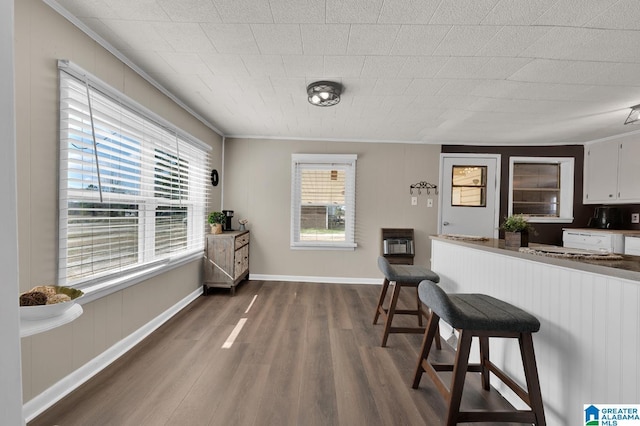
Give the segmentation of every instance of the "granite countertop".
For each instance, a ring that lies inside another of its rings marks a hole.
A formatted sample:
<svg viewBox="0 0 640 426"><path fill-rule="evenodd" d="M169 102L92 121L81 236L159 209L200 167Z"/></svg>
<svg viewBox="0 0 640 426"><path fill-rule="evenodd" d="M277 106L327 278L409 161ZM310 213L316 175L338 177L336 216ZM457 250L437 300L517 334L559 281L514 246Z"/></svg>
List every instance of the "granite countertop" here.
<svg viewBox="0 0 640 426"><path fill-rule="evenodd" d="M500 254L507 256L523 258L528 260L560 266L584 271L626 279L640 282L640 256L622 255L616 256L617 260L596 260L584 258L567 258L547 256L521 252L517 249L505 248L505 244L504 240L467 236L457 236L435 235L430 237L431 239L483 250ZM537 247L542 248L559 248L555 246L534 243L530 243L529 247L533 249Z"/></svg>

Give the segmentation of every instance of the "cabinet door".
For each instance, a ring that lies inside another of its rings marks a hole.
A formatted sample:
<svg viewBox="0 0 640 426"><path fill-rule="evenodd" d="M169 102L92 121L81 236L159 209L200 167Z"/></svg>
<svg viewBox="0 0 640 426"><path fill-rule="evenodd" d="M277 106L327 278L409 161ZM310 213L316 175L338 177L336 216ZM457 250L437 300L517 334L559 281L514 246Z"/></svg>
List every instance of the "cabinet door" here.
<svg viewBox="0 0 640 426"><path fill-rule="evenodd" d="M586 146L585 158L584 193L583 199L585 204L604 203L615 201L617 197L618 165L618 153L619 141L606 141Z"/></svg>
<svg viewBox="0 0 640 426"><path fill-rule="evenodd" d="M618 181L618 199L626 201L632 201L636 202L640 200L640 137L639 140L620 142L619 158Z"/></svg>

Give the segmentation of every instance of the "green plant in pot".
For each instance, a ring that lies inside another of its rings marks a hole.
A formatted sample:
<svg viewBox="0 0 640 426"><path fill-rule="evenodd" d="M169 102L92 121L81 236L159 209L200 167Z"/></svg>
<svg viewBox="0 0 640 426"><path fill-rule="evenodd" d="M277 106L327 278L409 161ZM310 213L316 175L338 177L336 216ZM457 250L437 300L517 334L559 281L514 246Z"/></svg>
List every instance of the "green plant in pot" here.
<svg viewBox="0 0 640 426"><path fill-rule="evenodd" d="M210 223L211 229L211 234L218 234L222 233L222 224L226 221L226 216L223 212L215 211L209 213L208 220L209 225Z"/></svg>
<svg viewBox="0 0 640 426"><path fill-rule="evenodd" d="M501 229L505 231L505 247L512 248L527 247L528 245L529 233L534 233L535 231L532 225L527 221L526 217L520 214L516 214L507 217L501 226Z"/></svg>

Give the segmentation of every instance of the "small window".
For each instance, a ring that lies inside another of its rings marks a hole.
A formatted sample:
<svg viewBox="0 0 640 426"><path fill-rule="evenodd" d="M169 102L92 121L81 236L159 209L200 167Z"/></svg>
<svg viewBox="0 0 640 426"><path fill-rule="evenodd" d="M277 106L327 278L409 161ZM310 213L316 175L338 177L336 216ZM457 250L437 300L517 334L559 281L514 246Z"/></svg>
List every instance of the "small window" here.
<svg viewBox="0 0 640 426"><path fill-rule="evenodd" d="M471 165L457 166L452 166L452 185L451 206L476 207L486 207L487 180L487 166L475 166Z"/></svg>
<svg viewBox="0 0 640 426"><path fill-rule="evenodd" d="M526 216L530 222L573 222L573 158L517 157L512 157L510 161L510 175L509 214L520 214Z"/></svg>
<svg viewBox="0 0 640 426"><path fill-rule="evenodd" d="M355 173L356 155L330 155L292 154L292 205L291 248L352 248L356 246L354 239L355 219Z"/></svg>

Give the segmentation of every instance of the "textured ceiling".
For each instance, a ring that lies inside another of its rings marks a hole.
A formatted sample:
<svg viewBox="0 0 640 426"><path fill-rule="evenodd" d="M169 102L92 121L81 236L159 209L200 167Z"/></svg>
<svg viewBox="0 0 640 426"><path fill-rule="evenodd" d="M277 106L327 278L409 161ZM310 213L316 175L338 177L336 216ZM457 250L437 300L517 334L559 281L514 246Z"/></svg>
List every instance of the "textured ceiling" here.
<svg viewBox="0 0 640 426"><path fill-rule="evenodd" d="M640 104L640 9L637 0L191 0L57 0L59 4L227 136L481 144L537 144L578 143L638 130L640 126L622 125L632 105ZM341 103L331 108L312 107L306 100L306 86L315 80L338 80L345 88Z"/></svg>

